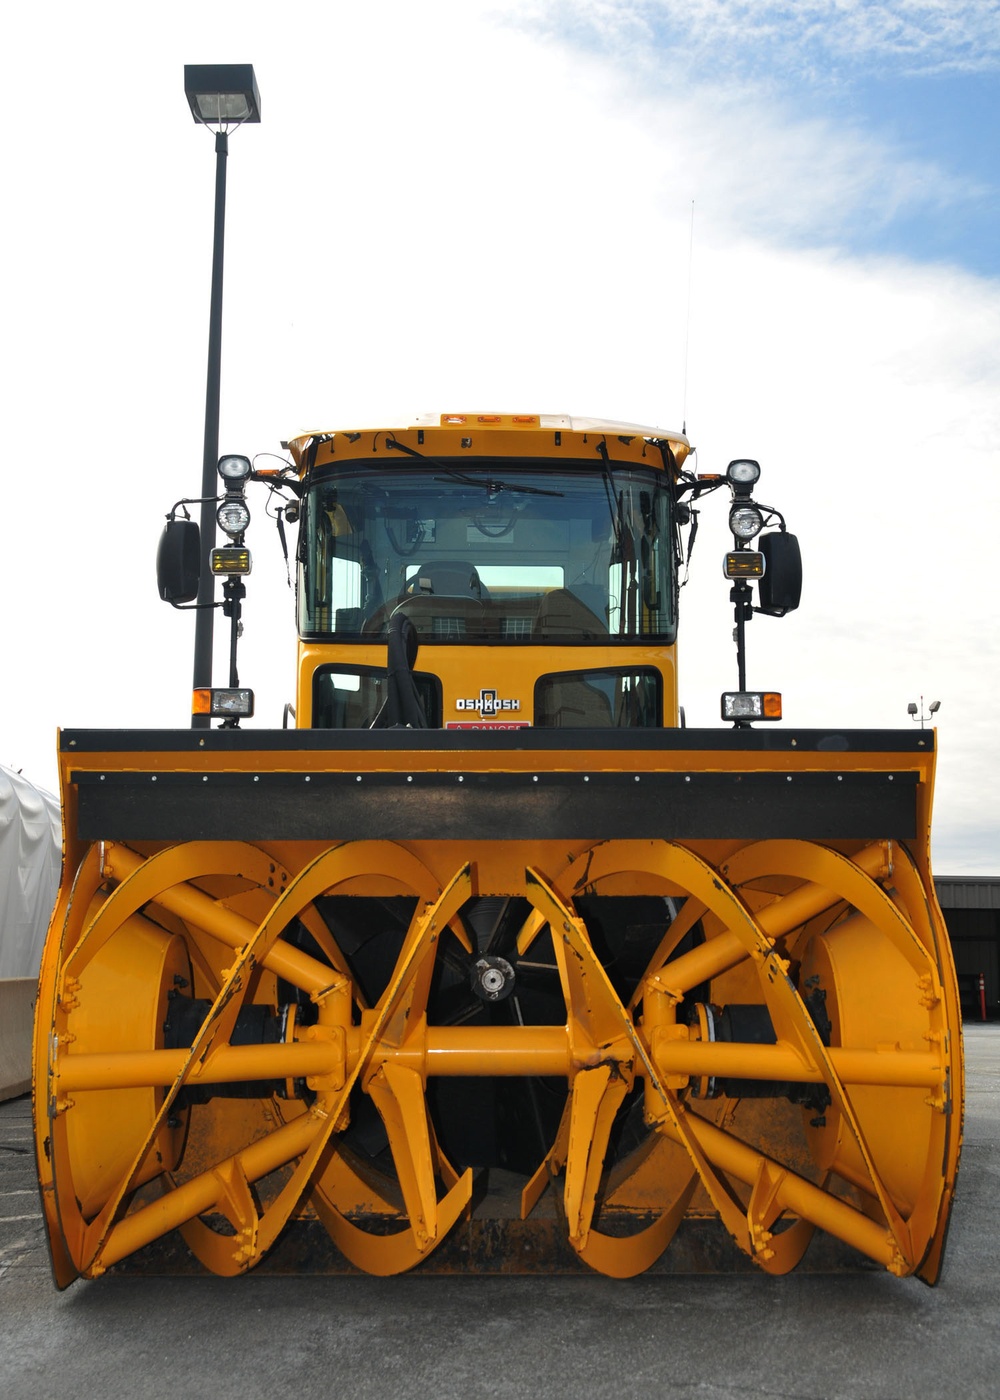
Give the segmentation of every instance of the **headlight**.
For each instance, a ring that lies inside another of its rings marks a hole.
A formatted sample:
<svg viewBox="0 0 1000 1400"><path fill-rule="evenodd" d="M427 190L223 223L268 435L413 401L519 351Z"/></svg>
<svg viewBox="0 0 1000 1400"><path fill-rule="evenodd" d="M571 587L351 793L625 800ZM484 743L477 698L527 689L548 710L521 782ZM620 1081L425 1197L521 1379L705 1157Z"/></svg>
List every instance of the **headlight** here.
<svg viewBox="0 0 1000 1400"><path fill-rule="evenodd" d="M206 688L194 690L192 698L192 713L196 715L206 715L226 719L254 716L254 692L248 689L236 689Z"/></svg>
<svg viewBox="0 0 1000 1400"><path fill-rule="evenodd" d="M249 478L252 469L250 460L246 456L231 455L221 457L218 464L218 470L219 474L227 484L227 488L230 489L244 482Z"/></svg>
<svg viewBox="0 0 1000 1400"><path fill-rule="evenodd" d="M735 504L729 515L729 525L733 534L738 540L750 540L759 533L763 527L763 518L761 512L754 504Z"/></svg>
<svg viewBox="0 0 1000 1400"><path fill-rule="evenodd" d="M760 478L760 467L757 461L750 459L737 459L729 463L726 472L726 476L730 483L743 486L752 485Z"/></svg>
<svg viewBox="0 0 1000 1400"><path fill-rule="evenodd" d="M782 716L781 695L775 692L730 692L722 694L721 715L723 720L733 721L780 720Z"/></svg>
<svg viewBox="0 0 1000 1400"><path fill-rule="evenodd" d="M217 523L224 532L234 538L242 534L248 526L250 521L250 512L245 502L241 499L226 499L219 507L217 513Z"/></svg>

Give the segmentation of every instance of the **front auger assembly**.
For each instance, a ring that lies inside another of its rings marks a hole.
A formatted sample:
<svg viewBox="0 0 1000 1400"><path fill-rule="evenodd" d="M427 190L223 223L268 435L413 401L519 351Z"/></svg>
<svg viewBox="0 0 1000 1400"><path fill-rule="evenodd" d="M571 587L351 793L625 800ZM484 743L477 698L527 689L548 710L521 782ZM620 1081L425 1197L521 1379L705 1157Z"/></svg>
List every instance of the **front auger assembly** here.
<svg viewBox="0 0 1000 1400"><path fill-rule="evenodd" d="M43 965L36 1038L36 1117L41 1185L57 1282L96 1276L177 1229L205 1268L229 1276L251 1269L304 1216L321 1221L340 1256L372 1274L395 1274L429 1261L450 1235L488 1217L491 1175L517 1170L523 1220L553 1222L577 1257L599 1272L625 1278L656 1265L684 1220L720 1219L737 1246L771 1274L795 1268L817 1229L895 1273L936 1281L957 1168L962 1084L958 1005L945 936L913 841L775 838L690 841L653 838L493 841L475 836L462 840L289 839L93 840L61 894ZM865 761L898 781L902 755ZM220 781L222 804L238 807L237 792Z"/></svg>

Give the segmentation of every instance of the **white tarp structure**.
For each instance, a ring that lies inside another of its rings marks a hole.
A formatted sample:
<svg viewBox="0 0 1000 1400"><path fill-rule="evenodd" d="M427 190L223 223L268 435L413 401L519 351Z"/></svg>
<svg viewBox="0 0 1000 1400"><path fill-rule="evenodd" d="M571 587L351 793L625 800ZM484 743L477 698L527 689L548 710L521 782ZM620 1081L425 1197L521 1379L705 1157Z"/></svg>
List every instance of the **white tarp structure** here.
<svg viewBox="0 0 1000 1400"><path fill-rule="evenodd" d="M61 824L58 800L9 769L0 767L0 978L37 977L45 934L57 892L61 860Z"/></svg>
<svg viewBox="0 0 1000 1400"><path fill-rule="evenodd" d="M13 771L0 766L0 1100L26 1091L30 1086L30 1067L32 1012L44 938L58 888L61 857L61 827L58 801L54 796L39 789Z"/></svg>

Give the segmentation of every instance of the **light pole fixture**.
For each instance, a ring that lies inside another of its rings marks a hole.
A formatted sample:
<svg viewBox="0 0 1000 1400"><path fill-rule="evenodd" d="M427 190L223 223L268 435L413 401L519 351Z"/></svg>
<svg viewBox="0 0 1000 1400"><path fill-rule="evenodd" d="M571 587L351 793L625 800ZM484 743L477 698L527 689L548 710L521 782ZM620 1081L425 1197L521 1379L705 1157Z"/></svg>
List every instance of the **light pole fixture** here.
<svg viewBox="0 0 1000 1400"><path fill-rule="evenodd" d="M195 121L202 124L223 126L260 122L260 99L252 64L234 65L185 65L185 92Z"/></svg>
<svg viewBox="0 0 1000 1400"><path fill-rule="evenodd" d="M184 65L185 93L195 122L215 130L216 170L214 233L200 523L201 565L195 629L193 690L212 687L215 588L211 557L216 538L216 504L219 437L223 271L228 134L230 127L260 122L260 99L252 64L231 65ZM210 727L210 716L205 713L192 716L192 728Z"/></svg>

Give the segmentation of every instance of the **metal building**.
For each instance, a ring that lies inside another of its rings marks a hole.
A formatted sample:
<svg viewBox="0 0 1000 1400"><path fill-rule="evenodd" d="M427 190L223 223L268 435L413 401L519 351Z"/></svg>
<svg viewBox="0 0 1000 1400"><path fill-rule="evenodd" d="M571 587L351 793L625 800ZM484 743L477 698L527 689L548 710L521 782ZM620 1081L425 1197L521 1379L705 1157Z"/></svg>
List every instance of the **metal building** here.
<svg viewBox="0 0 1000 1400"><path fill-rule="evenodd" d="M963 1019L1000 1019L1000 877L944 877L935 880L936 892L948 927L959 981Z"/></svg>

